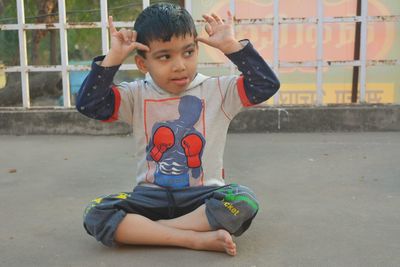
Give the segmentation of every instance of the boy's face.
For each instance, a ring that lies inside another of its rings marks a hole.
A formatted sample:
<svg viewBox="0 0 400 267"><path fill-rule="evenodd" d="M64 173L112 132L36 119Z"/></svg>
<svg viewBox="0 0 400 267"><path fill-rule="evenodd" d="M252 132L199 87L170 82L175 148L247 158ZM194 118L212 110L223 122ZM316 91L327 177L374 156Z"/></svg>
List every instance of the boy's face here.
<svg viewBox="0 0 400 267"><path fill-rule="evenodd" d="M172 94L180 94L186 89L194 78L197 72L198 48L193 36L186 35L185 37L179 37L173 36L170 41L164 42L160 40L150 42L149 45L150 51L145 53L146 57L136 56L135 60L139 69L143 74L148 72L159 87Z"/></svg>

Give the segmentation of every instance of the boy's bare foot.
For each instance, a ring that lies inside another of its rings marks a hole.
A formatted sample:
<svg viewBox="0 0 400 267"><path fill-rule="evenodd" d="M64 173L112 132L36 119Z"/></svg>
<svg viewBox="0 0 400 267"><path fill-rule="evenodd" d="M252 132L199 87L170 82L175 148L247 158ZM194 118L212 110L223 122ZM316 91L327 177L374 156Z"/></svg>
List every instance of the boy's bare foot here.
<svg viewBox="0 0 400 267"><path fill-rule="evenodd" d="M232 236L225 230L219 230L215 231L209 232L204 232L198 233L198 237L193 245L193 249L201 250L220 251L225 252L232 256L236 256L236 245L233 241Z"/></svg>

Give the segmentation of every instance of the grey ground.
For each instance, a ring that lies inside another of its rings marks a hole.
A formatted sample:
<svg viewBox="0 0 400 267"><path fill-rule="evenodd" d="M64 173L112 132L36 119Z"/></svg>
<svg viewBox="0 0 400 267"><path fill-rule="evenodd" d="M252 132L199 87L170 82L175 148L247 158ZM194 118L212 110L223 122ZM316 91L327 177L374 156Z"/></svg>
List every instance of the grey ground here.
<svg viewBox="0 0 400 267"><path fill-rule="evenodd" d="M130 190L134 183L134 144L131 137L55 136L0 136L0 266L231 266L400 266L400 133L319 133L297 134L229 134L225 157L227 180L247 185L256 192L261 203L261 210L249 231L236 240L238 247L238 256L230 257L221 253L193 251L178 248L150 247L127 247L115 249L106 248L84 233L82 226L82 211L89 201L99 195Z"/></svg>

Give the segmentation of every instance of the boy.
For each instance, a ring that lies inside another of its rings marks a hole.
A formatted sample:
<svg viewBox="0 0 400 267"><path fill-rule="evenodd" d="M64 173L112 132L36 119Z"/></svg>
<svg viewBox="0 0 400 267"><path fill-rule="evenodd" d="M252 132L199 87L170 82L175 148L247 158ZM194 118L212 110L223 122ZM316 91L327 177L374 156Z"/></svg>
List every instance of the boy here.
<svg viewBox="0 0 400 267"><path fill-rule="evenodd" d="M120 120L131 124L137 144L138 169L136 186L132 192L111 195L93 200L85 210L84 226L88 233L107 246L123 244L162 245L177 246L200 250L223 251L230 255L236 255L236 246L231 235L241 235L250 225L258 210L258 203L252 191L246 187L234 184L225 185L222 162L227 130L231 119L244 107L260 103L271 97L279 88L279 81L265 62L253 48L248 40L238 41L234 39L232 15L228 12L228 20L226 24L215 14L203 16L207 23L205 29L209 37L198 37L193 20L188 12L179 6L170 4L155 4L145 9L137 18L133 31L123 29L116 31L111 16L109 20L111 40L111 48L107 55L95 58L90 73L82 85L77 98L77 110L89 117L104 121ZM218 49L237 65L243 76L209 77L197 73L198 46L197 40ZM116 85L112 84L113 77L124 60L135 48L137 52L135 60L139 70L147 76L144 80Z"/></svg>

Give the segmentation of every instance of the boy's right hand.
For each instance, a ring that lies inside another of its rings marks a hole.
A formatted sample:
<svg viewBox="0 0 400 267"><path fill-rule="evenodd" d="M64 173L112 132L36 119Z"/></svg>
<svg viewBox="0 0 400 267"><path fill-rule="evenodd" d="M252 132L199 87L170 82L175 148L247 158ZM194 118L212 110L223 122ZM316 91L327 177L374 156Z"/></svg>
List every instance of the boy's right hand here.
<svg viewBox="0 0 400 267"><path fill-rule="evenodd" d="M123 62L129 55L133 50L137 49L145 51L150 51L149 47L143 44L136 42L137 32L123 28L117 31L113 23L113 17L109 15L109 31L111 39L111 46L109 51L107 55L104 59L101 65L105 67L113 66L122 64Z"/></svg>

